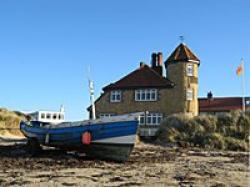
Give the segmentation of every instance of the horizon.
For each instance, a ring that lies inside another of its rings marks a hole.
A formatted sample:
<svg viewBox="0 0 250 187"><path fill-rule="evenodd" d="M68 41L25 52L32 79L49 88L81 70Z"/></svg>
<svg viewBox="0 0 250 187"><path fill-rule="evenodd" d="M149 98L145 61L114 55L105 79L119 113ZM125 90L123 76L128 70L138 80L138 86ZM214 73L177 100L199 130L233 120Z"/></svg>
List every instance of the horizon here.
<svg viewBox="0 0 250 187"><path fill-rule="evenodd" d="M214 97L242 97L241 84L241 77L236 76L236 70L242 57L245 63L244 73L245 77L245 96L249 97L250 81L248 70L250 70L250 41L249 37L250 29L249 21L250 13L248 9L250 2L242 0L238 1L229 0L202 2L195 0L187 2L182 0L176 1L167 1L162 0L152 1L118 1L111 0L104 2L95 0L90 2L76 1L72 2L55 0L56 1L35 1L27 0L20 2L16 0L9 2L0 1L0 18L1 22L0 39L0 82L1 86L0 107L21 111L50 110L59 110L61 104L65 106L66 120L79 120L83 118L88 118L87 108L90 104L88 86L88 67L91 66L91 78L95 84L95 98L99 98L103 87L119 79L138 68L141 61L149 65L152 52L162 52L164 61L180 43L180 36L184 36L184 42L201 61L199 72L199 97L206 97L208 92L212 91Z"/></svg>

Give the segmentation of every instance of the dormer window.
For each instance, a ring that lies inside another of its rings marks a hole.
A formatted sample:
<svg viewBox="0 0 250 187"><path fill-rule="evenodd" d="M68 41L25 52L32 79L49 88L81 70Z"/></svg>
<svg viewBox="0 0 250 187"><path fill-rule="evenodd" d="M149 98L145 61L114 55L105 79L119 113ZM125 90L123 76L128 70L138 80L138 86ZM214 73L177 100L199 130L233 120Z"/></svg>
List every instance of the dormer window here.
<svg viewBox="0 0 250 187"><path fill-rule="evenodd" d="M121 100L121 91L119 90L114 90L116 91L111 91L110 98L110 102L120 102Z"/></svg>
<svg viewBox="0 0 250 187"><path fill-rule="evenodd" d="M138 89L140 90L135 90L135 101L156 101L157 99L157 89Z"/></svg>
<svg viewBox="0 0 250 187"><path fill-rule="evenodd" d="M194 76L194 65L192 64L187 64L187 69L186 70L187 76Z"/></svg>

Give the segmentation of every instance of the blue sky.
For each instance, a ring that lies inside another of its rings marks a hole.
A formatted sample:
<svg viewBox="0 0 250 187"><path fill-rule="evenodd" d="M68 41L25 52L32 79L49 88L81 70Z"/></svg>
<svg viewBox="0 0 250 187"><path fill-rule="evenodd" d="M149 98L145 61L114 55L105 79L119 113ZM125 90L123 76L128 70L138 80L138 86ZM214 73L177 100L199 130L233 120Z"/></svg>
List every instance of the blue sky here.
<svg viewBox="0 0 250 187"><path fill-rule="evenodd" d="M235 72L241 58L245 59L246 92L249 96L250 86L250 10L250 0L211 0L207 1L193 0L113 0L100 1L94 0L89 1L65 0L10 0L8 1L0 1L0 106L16 110L27 110L48 109L57 110L61 104L65 104L67 120L77 120L88 117L86 109L89 104L89 99L87 83L87 68L91 65L91 74L95 82L96 98L100 95L102 87L120 78L138 67L140 61L150 63L150 56L152 52L162 51L165 59L180 42L179 36L184 35L186 44L195 52L201 61L199 81L199 96L205 96L210 89L216 96L241 96L240 78L236 76Z"/></svg>

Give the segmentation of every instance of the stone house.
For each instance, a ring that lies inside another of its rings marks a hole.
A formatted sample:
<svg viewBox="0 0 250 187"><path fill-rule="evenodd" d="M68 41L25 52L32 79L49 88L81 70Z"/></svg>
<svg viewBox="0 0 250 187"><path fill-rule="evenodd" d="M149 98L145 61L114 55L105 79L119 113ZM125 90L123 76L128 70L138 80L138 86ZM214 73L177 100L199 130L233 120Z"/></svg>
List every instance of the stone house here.
<svg viewBox="0 0 250 187"><path fill-rule="evenodd" d="M154 136L162 119L169 115L177 113L185 113L194 116L198 115L199 106L198 105L198 70L200 63L200 61L194 53L184 43L180 43L163 64L163 55L161 52L152 54L151 59L151 67L141 62L138 68L116 82L108 85L103 88L103 92L99 98L95 101L96 113L97 117L106 117L128 113L145 111L144 115L140 116L140 121L139 136ZM164 75L164 66L165 64L166 75ZM91 111L89 106L88 111Z"/></svg>

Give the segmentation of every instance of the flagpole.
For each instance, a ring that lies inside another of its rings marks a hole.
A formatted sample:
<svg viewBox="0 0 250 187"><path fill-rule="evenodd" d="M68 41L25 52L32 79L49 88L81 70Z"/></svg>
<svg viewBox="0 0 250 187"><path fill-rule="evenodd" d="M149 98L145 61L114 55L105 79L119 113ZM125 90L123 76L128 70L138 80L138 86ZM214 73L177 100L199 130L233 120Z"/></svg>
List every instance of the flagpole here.
<svg viewBox="0 0 250 187"><path fill-rule="evenodd" d="M246 110L245 105L245 71L244 67L245 69L244 64L245 66L244 61L242 57L241 61L242 67L242 76L241 80L242 84L242 110L244 115L245 113L245 108Z"/></svg>

